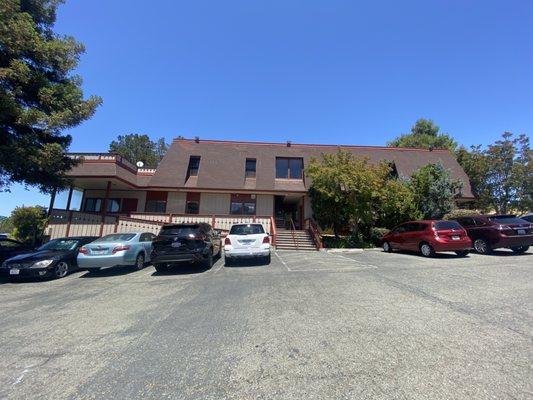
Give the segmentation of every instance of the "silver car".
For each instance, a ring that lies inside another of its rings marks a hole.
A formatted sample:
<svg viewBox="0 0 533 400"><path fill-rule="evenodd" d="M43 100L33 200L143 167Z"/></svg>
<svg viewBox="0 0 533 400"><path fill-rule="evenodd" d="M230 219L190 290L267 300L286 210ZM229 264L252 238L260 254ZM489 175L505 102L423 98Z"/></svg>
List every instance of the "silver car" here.
<svg viewBox="0 0 533 400"><path fill-rule="evenodd" d="M139 270L143 268L146 262L150 261L150 257L152 246L152 241L156 236L148 232L139 232L135 233L115 233L104 236L80 248L77 258L78 267L91 271L118 266L132 266Z"/></svg>

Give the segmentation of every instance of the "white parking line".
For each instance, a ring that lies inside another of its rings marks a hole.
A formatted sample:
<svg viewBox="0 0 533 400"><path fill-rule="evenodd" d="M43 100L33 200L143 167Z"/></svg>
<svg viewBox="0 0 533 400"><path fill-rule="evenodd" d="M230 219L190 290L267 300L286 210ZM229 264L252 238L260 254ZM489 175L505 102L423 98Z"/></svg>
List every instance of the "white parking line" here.
<svg viewBox="0 0 533 400"><path fill-rule="evenodd" d="M283 256L275 252L276 256L289 272L317 272L321 271L332 272L346 272L377 268L377 266L366 263L338 254L306 253L307 254L297 253L283 253ZM301 268L291 269L287 262L298 262L303 266L314 264L319 268ZM333 267L329 267L330 263L335 263Z"/></svg>
<svg viewBox="0 0 533 400"><path fill-rule="evenodd" d="M287 264L281 257L276 250L275 254L276 256L284 266L285 266L288 271L292 271L291 270L288 266Z"/></svg>

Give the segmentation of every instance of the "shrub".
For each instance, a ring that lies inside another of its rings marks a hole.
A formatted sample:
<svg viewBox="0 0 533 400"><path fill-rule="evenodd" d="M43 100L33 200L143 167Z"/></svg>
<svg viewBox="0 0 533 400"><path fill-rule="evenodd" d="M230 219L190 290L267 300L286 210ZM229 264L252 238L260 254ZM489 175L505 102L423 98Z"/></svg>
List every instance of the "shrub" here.
<svg viewBox="0 0 533 400"><path fill-rule="evenodd" d="M369 239L372 244L377 245L381 245L381 241L384 235L388 233L389 231L390 230L386 228L374 227L370 229Z"/></svg>
<svg viewBox="0 0 533 400"><path fill-rule="evenodd" d="M445 220L450 220L462 217L475 215L479 215L479 212L475 211L476 210L460 209L456 209L444 215L443 218Z"/></svg>
<svg viewBox="0 0 533 400"><path fill-rule="evenodd" d="M36 206L32 207L18 207L13 210L10 218L14 227L13 232L13 236L20 241L36 243L41 239L47 220L47 216L46 209L40 206Z"/></svg>

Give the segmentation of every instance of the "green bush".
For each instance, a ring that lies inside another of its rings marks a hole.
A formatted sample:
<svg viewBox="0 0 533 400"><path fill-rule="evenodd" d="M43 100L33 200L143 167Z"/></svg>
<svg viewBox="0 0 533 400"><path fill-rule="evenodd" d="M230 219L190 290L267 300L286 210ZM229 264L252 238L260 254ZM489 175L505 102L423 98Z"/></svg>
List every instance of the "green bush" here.
<svg viewBox="0 0 533 400"><path fill-rule="evenodd" d="M372 227L370 230L369 239L371 243L378 246L381 245L381 241L384 235L388 233L390 229L377 227Z"/></svg>
<svg viewBox="0 0 533 400"><path fill-rule="evenodd" d="M33 207L17 207L12 213L10 217L14 228L13 231L13 236L20 241L36 243L41 240L45 226L47 222L47 216L46 209L40 206L35 206Z"/></svg>
<svg viewBox="0 0 533 400"><path fill-rule="evenodd" d="M450 220L462 217L475 215L479 215L478 211L473 210L463 209L456 209L444 215L443 218L445 220Z"/></svg>

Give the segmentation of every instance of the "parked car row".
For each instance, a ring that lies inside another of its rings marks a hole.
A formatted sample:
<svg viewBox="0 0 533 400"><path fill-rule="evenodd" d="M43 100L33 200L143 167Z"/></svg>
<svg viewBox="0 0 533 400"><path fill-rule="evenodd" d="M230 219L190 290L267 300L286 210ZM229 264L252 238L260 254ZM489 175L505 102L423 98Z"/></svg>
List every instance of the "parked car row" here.
<svg viewBox="0 0 533 400"><path fill-rule="evenodd" d="M471 249L481 254L490 254L494 249L507 248L518 254L525 253L533 243L533 225L530 221L511 215L472 215L448 221L431 220L406 222L397 226L384 236L382 241L384 251L389 252L400 250L418 251L423 255L427 257L433 256L436 252L443 252L452 251L461 256L466 256Z"/></svg>
<svg viewBox="0 0 533 400"><path fill-rule="evenodd" d="M36 249L32 249L18 242L7 239L0 240L0 253L3 257L0 270L0 274L12 277L43 277L62 278L70 272L81 269L91 272L118 266L128 266L140 270L150 261L158 272L164 272L182 264L198 263L205 269L211 268L215 257L221 256L222 244L220 232L205 223L196 224L168 224L163 226L157 236L149 232L115 233L100 237L74 237L54 239ZM237 258L261 257L270 262L270 238L261 224L237 224L232 226L224 243L226 264Z"/></svg>

